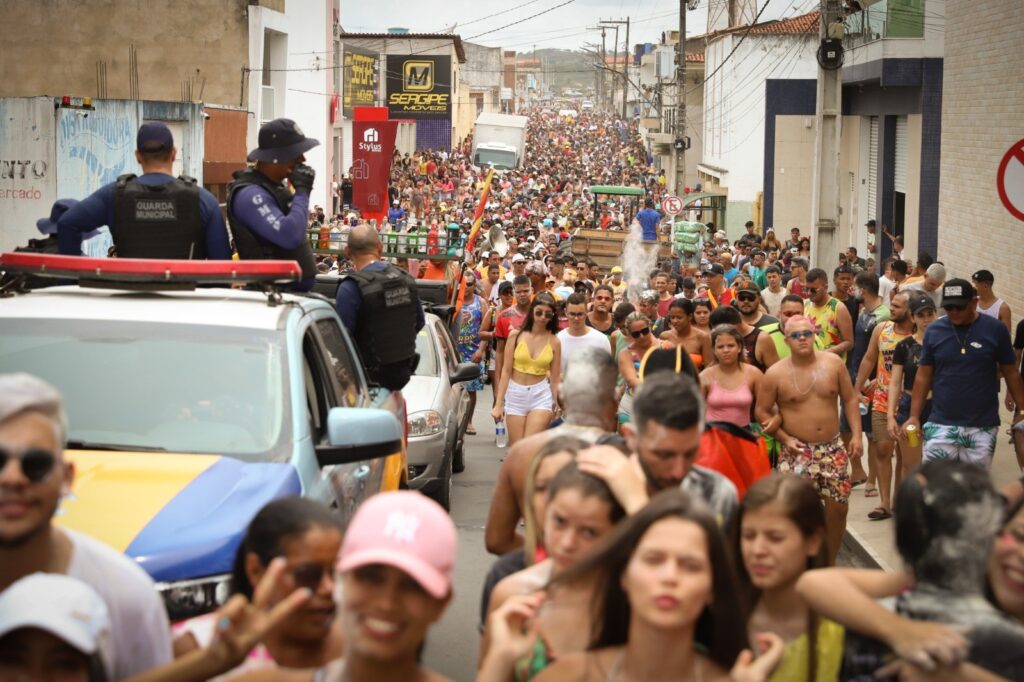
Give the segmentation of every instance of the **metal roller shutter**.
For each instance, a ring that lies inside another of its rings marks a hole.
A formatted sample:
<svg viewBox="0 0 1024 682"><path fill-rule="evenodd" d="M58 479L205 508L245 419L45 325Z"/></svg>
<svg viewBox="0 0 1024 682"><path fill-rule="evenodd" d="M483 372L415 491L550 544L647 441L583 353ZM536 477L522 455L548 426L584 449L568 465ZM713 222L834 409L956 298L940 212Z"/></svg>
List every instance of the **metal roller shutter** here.
<svg viewBox="0 0 1024 682"><path fill-rule="evenodd" d="M895 149L894 190L897 192L906 193L907 156L907 116L898 116L896 122Z"/></svg>
<svg viewBox="0 0 1024 682"><path fill-rule="evenodd" d="M867 215L869 219L874 219L877 214L877 191L879 148L879 117L870 117L869 124L868 158L867 201Z"/></svg>

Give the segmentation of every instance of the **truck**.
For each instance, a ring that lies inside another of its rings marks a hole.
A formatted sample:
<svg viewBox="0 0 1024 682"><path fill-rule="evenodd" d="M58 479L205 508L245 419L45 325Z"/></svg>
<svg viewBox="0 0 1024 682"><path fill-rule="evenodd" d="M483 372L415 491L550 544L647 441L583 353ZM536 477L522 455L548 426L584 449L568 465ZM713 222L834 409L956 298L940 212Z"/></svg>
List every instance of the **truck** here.
<svg viewBox="0 0 1024 682"><path fill-rule="evenodd" d="M477 117L474 130L472 156L474 165L481 167L492 167L500 171L518 168L522 164L525 154L528 117L484 112Z"/></svg>

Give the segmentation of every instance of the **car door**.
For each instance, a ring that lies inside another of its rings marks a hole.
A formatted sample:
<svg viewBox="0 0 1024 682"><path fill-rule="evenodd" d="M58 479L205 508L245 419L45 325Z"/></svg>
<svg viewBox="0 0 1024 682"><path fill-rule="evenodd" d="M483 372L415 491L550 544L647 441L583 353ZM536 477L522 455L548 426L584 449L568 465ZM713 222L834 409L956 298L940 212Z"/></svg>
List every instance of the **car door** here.
<svg viewBox="0 0 1024 682"><path fill-rule="evenodd" d="M313 327L328 371L330 387L328 402L333 407L360 407L377 406L372 399L366 377L353 344L341 326L340 321L332 312L326 310L326 314L317 316ZM384 489L397 489L404 460L403 452L384 459L377 459L361 463L330 467L327 475L335 492L338 505L345 520L365 498Z"/></svg>
<svg viewBox="0 0 1024 682"><path fill-rule="evenodd" d="M463 383L451 385L450 378L459 363L459 358L450 334L445 325L437 319L434 323L434 336L442 358L442 380L448 387L447 406L451 416L448 423L459 430L457 438L461 433L468 404L468 397Z"/></svg>

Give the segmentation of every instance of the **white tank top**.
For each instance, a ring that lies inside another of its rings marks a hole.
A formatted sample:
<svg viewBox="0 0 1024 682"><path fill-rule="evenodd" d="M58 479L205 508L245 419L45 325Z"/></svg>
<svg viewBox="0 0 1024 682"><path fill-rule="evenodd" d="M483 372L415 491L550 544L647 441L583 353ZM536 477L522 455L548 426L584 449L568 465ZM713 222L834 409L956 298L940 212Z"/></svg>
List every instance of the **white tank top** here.
<svg viewBox="0 0 1024 682"><path fill-rule="evenodd" d="M1003 301L1001 298L997 298L992 305L987 308L981 308L980 301L977 310L981 314L987 315L995 319L999 320L999 314Z"/></svg>

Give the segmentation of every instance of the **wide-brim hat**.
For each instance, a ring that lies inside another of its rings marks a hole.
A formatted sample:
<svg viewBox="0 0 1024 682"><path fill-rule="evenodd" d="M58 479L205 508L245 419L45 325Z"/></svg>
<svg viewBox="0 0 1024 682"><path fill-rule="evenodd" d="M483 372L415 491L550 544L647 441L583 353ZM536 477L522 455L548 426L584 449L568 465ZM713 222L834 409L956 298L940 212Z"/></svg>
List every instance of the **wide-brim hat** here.
<svg viewBox="0 0 1024 682"><path fill-rule="evenodd" d="M260 128L258 136L258 148L248 153L247 160L251 162L260 161L270 163L287 163L297 158L309 150L320 144L318 140L306 137L294 120L283 118L279 118L268 122Z"/></svg>

